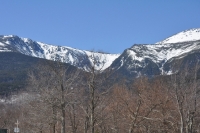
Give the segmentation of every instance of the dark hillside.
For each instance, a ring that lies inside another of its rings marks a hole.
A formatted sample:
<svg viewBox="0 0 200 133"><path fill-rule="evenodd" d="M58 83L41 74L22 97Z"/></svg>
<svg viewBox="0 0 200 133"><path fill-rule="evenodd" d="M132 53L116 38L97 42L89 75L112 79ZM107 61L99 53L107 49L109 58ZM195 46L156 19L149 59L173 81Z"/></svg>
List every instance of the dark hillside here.
<svg viewBox="0 0 200 133"><path fill-rule="evenodd" d="M11 52L0 52L0 95L7 95L13 92L18 91L24 88L27 83L27 75L30 70L34 69L38 63L43 62L48 60L33 57L27 56L19 53Z"/></svg>

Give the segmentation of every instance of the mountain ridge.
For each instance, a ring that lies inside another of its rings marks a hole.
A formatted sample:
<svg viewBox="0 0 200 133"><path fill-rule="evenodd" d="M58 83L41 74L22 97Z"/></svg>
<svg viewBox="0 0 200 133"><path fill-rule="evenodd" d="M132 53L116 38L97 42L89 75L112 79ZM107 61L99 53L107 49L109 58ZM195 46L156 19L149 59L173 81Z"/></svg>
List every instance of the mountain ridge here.
<svg viewBox="0 0 200 133"><path fill-rule="evenodd" d="M90 67L92 64L92 60L91 62L90 56L94 56L94 57L99 59L98 69L102 69L103 70L110 66L114 59L118 57L120 55L118 54L110 54L99 52L94 52L83 50L81 50L65 46L56 46L34 41L28 38L21 38L17 36L13 35L9 35L7 36L0 36L0 52L17 52L30 56L56 61L57 60L64 62L64 63L68 63L77 67L83 69L87 71Z"/></svg>
<svg viewBox="0 0 200 133"><path fill-rule="evenodd" d="M111 66L114 69L131 76L132 77L137 77L141 75L151 76L160 75L170 75L176 72L173 67L175 62L184 58L194 53L198 53L199 54L197 58L200 59L200 53L199 55L200 49L200 40L195 41L178 43L158 44L133 45L133 46L127 49L115 60Z"/></svg>
<svg viewBox="0 0 200 133"><path fill-rule="evenodd" d="M34 41L28 38L21 38L14 35L0 36L0 52L18 52L30 56L56 61L61 61L65 63L68 63L81 69L88 71L93 64L92 58L96 58L98 61L96 65L96 69L100 70L104 70L110 68L117 70L121 68L124 70L129 71L128 73L135 73L136 77L143 74L147 71L152 74L145 74L148 75L153 75L157 74L164 75L169 75L173 73L171 69L165 69L165 63L169 64L169 62L176 58L183 58L191 53L195 51L200 51L200 28L195 29L191 29L180 32L164 40L154 44L136 44L124 50L123 54L113 54L98 52L93 52L85 50L81 50L65 46L58 46L47 44L40 42Z"/></svg>
<svg viewBox="0 0 200 133"><path fill-rule="evenodd" d="M195 41L200 40L200 28L191 28L193 29L185 30L183 31L175 34L159 42L158 42L154 44L159 44L174 43L178 43L182 42Z"/></svg>

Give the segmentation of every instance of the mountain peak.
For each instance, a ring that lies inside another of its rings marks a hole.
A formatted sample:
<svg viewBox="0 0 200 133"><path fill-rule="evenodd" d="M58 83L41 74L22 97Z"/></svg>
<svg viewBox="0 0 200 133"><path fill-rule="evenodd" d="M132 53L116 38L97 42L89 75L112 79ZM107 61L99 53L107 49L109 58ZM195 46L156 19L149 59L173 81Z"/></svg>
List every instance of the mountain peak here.
<svg viewBox="0 0 200 133"><path fill-rule="evenodd" d="M186 30L178 33L162 41L156 43L156 44L160 44L173 43L177 43L184 42L193 41L200 40L200 28L194 28L192 29Z"/></svg>

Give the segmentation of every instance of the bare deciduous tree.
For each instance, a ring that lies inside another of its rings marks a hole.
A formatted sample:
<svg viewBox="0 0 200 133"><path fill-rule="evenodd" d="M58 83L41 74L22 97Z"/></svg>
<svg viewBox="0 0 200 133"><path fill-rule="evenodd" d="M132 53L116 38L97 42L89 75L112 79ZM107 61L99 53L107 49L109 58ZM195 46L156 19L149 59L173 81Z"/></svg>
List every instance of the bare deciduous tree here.
<svg viewBox="0 0 200 133"><path fill-rule="evenodd" d="M65 133L66 131L66 108L70 103L69 98L68 98L72 93L72 89L77 79L78 75L78 71L75 71L75 69L71 68L60 62L47 62L49 63L41 64L37 67L37 71L33 71L29 76L30 76L30 81L32 90L36 91L37 95L40 97L42 102L46 104L45 107L50 107L51 109L49 110L52 110L51 115L47 114L51 119L49 124L52 125L53 129L52 129L54 133L55 133L55 125L57 121L60 121L61 129L60 127L61 133Z"/></svg>
<svg viewBox="0 0 200 133"><path fill-rule="evenodd" d="M92 64L88 71L89 72L85 74L84 81L87 84L84 84L84 85L86 89L84 94L85 96L84 102L81 106L85 114L85 131L83 132L87 133L90 128L90 133L94 133L99 130L100 129L98 129L103 122L105 120L101 119L105 117L99 117L102 116L107 104L105 101L106 96L108 93L110 89L110 87L106 86L106 82L110 75L110 71L104 71L104 73L102 73L102 68L103 68L105 63L101 64L99 64L101 59L102 61L104 58L100 56L95 56L97 55L93 54L89 57L90 59Z"/></svg>

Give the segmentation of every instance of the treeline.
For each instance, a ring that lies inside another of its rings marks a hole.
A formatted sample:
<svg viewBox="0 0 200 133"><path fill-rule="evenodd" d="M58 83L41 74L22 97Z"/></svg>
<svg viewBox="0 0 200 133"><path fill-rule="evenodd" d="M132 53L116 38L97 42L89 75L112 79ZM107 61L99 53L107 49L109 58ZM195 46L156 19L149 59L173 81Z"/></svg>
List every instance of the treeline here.
<svg viewBox="0 0 200 133"><path fill-rule="evenodd" d="M93 57L93 64L89 72L85 73L77 70L68 68L61 63L51 63L36 66L38 70L34 70L29 73L29 86L27 86L28 93L23 93L12 103L4 103L0 104L0 128L6 128L13 130L17 118L20 122L19 127L21 133L36 133L34 132L43 133L196 133L200 132L200 107L199 80L197 74L198 67L191 69L185 69L185 71L164 78L160 77L152 79L142 77L135 79L132 83L128 84L122 81L113 85L109 81L112 75L112 70L108 70L103 73L95 68L98 63Z"/></svg>

